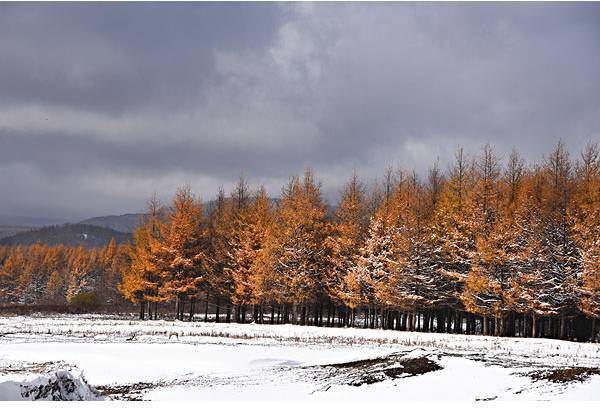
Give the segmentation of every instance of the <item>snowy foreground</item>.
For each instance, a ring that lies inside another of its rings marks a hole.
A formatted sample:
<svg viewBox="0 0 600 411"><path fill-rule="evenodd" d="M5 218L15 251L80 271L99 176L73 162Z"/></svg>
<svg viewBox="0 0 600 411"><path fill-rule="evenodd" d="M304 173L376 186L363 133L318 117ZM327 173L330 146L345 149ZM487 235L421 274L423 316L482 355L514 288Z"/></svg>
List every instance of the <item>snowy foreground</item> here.
<svg viewBox="0 0 600 411"><path fill-rule="evenodd" d="M600 400L600 345L541 339L505 338L355 329L304 327L287 325L225 324L158 321L140 321L108 316L64 316L16 316L0 317L0 400L63 399L77 400L112 399L179 400L249 399L270 400L494 400L498 399L537 400Z"/></svg>

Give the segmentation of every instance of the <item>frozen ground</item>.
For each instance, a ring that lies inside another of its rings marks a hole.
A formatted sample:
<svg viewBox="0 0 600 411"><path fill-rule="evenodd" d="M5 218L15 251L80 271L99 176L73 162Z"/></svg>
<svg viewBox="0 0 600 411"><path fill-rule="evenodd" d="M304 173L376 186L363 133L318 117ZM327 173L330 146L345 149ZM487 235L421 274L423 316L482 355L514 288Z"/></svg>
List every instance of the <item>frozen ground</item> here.
<svg viewBox="0 0 600 411"><path fill-rule="evenodd" d="M541 339L527 339L416 333L376 330L306 327L286 325L248 325L157 321L141 321L108 316L18 316L0 317L0 399L11 399L23 392L42 392L44 399L63 398L59 393L68 390L65 399L211 400L216 399L305 400L458 400L533 399L600 400L600 345Z"/></svg>

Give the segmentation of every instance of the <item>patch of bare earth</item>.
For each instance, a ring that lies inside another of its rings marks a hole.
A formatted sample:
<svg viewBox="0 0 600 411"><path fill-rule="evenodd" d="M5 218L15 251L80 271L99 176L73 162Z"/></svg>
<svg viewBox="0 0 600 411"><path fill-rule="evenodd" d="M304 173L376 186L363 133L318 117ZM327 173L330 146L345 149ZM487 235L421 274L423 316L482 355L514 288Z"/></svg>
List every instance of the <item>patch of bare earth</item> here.
<svg viewBox="0 0 600 411"><path fill-rule="evenodd" d="M37 363L29 362L21 362L7 365L3 367L0 367L0 375L17 374L25 374L29 373L34 374L41 374L56 371L62 369L70 369L74 367L61 361L50 361L48 362Z"/></svg>
<svg viewBox="0 0 600 411"><path fill-rule="evenodd" d="M140 401L145 393L153 389L163 386L165 384L146 382L140 382L126 385L112 385L98 386L94 387L97 391L113 400L132 401Z"/></svg>
<svg viewBox="0 0 600 411"><path fill-rule="evenodd" d="M571 368L564 368L552 370L541 370L530 373L529 376L535 381L547 381L555 383L564 384L574 382L583 382L590 378L593 375L600 375L600 368L578 367L573 367Z"/></svg>
<svg viewBox="0 0 600 411"><path fill-rule="evenodd" d="M393 379L410 377L424 374L442 369L440 365L426 357L406 358L396 355L392 355L387 357L368 359L350 362L326 365L322 367L329 369L338 370L342 374L346 374L343 380L347 385L358 386L372 384L381 382L387 379Z"/></svg>

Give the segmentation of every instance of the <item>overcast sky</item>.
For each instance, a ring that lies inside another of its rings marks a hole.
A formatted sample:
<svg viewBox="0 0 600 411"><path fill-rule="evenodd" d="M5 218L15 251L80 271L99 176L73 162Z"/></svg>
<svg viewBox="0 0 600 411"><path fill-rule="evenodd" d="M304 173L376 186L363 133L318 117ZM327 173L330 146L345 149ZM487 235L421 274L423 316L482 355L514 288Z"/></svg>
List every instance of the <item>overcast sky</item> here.
<svg viewBox="0 0 600 411"><path fill-rule="evenodd" d="M0 3L0 213L70 219L140 211L153 190L166 200L177 186L188 182L203 199L212 199L221 184L228 192L242 170L253 185L264 183L274 197L288 178L310 165L323 181L326 194L332 199L354 168L366 182L380 175L388 164L424 172L437 157L444 166L460 144L473 153L489 141L503 154L515 146L530 160L537 160L561 138L575 154L589 140L600 141L600 3L591 4L241 4L22 4Z"/></svg>

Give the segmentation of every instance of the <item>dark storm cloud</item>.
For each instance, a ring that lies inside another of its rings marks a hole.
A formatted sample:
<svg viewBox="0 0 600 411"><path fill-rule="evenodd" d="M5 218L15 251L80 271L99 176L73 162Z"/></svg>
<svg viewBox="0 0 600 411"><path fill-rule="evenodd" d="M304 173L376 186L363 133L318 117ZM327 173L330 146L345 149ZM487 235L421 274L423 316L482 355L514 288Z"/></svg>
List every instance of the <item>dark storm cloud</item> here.
<svg viewBox="0 0 600 411"><path fill-rule="evenodd" d="M275 196L287 178L307 166L315 168L329 193L334 193L354 168L368 181L390 164L424 172L436 158L446 164L459 144L474 152L490 140L502 154L517 146L530 160L537 160L561 137L575 153L587 140L600 138L600 4L270 4L6 4L0 5L0 189L5 195L0 205L0 214L12 213L77 217L139 210L152 190L167 197L179 183L190 183L205 199L212 196L220 184L228 188L242 169L253 183L264 183Z"/></svg>
<svg viewBox="0 0 600 411"><path fill-rule="evenodd" d="M275 6L260 6L224 4L178 4L170 5L148 4L128 4L116 5L104 4L70 4L59 6L53 4L5 5L0 15L0 42L5 58L0 61L2 100L12 102L37 102L72 105L113 112L154 104L174 108L193 103L201 94L206 85L219 80L214 77L214 51L222 49L239 51L249 47L263 47L274 34L279 20Z"/></svg>

